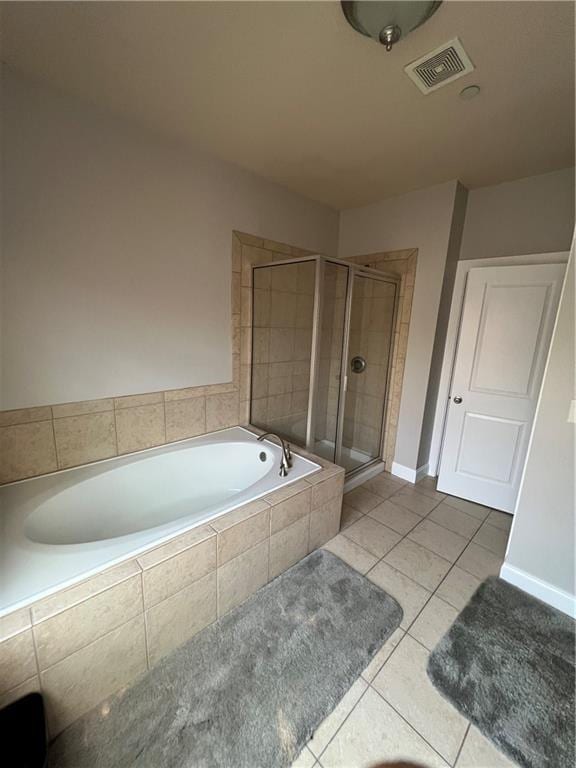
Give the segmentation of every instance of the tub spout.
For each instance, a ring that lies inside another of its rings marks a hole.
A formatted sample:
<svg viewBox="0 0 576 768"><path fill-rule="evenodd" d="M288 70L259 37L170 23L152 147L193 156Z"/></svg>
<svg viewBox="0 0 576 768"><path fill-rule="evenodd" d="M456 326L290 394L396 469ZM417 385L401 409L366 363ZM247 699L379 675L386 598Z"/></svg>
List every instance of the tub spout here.
<svg viewBox="0 0 576 768"><path fill-rule="evenodd" d="M292 455L289 443L284 441L280 436L275 433L268 432L261 435L257 438L258 441L262 441L267 437L275 437L280 443L282 450L282 458L281 458L279 475L283 477L287 476L289 468L292 466Z"/></svg>

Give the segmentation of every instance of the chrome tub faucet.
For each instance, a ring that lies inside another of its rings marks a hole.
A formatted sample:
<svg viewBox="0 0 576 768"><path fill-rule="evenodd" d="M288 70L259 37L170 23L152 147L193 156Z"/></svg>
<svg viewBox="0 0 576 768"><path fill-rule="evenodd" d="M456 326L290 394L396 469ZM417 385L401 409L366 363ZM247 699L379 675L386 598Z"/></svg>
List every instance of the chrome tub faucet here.
<svg viewBox="0 0 576 768"><path fill-rule="evenodd" d="M257 438L258 441L262 441L267 437L275 437L280 442L282 450L282 458L281 458L279 475L283 477L287 476L289 468L292 468L292 454L290 444L281 437L275 433L268 432L261 435Z"/></svg>

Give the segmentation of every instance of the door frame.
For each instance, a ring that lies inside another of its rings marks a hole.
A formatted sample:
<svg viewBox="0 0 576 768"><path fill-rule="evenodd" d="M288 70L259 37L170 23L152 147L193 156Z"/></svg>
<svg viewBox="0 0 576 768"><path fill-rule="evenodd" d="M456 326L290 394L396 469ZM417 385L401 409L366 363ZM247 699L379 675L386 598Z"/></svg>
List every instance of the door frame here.
<svg viewBox="0 0 576 768"><path fill-rule="evenodd" d="M469 270L473 268L484 267L513 266L544 264L568 264L569 251L496 257L482 259L462 260L458 262L454 283L438 391L428 464L428 474L436 478L440 466L452 378L460 329L466 286Z"/></svg>

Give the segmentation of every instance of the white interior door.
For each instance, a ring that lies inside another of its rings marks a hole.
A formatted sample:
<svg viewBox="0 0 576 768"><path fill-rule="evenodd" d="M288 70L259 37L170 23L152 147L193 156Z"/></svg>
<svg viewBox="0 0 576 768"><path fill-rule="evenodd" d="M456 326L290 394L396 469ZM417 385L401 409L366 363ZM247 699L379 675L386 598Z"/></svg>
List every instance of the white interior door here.
<svg viewBox="0 0 576 768"><path fill-rule="evenodd" d="M565 268L564 264L472 268L468 275L448 409L438 484L440 491L512 513L514 508L559 299Z"/></svg>

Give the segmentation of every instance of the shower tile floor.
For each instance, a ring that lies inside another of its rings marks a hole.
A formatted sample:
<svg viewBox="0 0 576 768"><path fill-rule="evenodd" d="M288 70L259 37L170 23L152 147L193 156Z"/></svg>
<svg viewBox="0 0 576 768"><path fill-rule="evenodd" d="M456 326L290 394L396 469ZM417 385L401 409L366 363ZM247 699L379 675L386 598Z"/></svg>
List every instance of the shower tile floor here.
<svg viewBox="0 0 576 768"><path fill-rule="evenodd" d="M500 572L513 516L436 492L435 479L425 478L414 487L385 472L344 495L341 532L325 546L396 598L405 612L402 623L332 713L328 716L295 762L292 768L373 768L401 758L427 768L451 766L458 768L505 768L515 765L449 704L432 685L426 674L427 657L481 582L488 576Z"/></svg>

